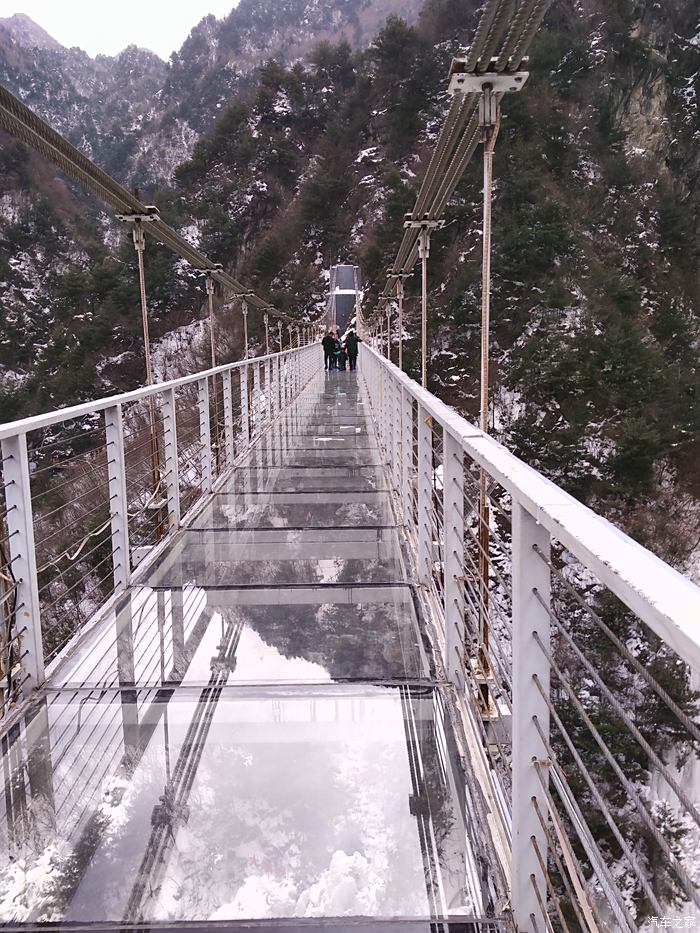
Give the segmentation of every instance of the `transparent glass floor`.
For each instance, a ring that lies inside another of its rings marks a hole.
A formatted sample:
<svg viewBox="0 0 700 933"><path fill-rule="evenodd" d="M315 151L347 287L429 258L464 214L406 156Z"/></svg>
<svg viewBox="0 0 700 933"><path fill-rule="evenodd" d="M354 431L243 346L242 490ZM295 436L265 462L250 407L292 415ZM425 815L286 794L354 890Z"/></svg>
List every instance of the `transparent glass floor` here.
<svg viewBox="0 0 700 933"><path fill-rule="evenodd" d="M262 446L251 455L251 465L266 468L278 466L290 467L311 466L330 466L340 468L360 466L377 466L381 464L380 451L375 447L341 447L330 445L314 448L299 448L290 444L285 447L274 447Z"/></svg>
<svg viewBox="0 0 700 933"><path fill-rule="evenodd" d="M344 494L365 491L370 492L387 489L386 477L383 469L378 466L351 466L345 465L340 467L316 466L285 466L267 465L235 468L222 487L221 491L261 492L331 492Z"/></svg>
<svg viewBox="0 0 700 933"><path fill-rule="evenodd" d="M203 529L288 528L335 528L373 526L389 526L393 524L393 516L388 492L345 492L339 493L303 492L288 493L264 492L219 493L213 497L193 523L194 527Z"/></svg>
<svg viewBox="0 0 700 933"><path fill-rule="evenodd" d="M111 615L108 624L94 629L67 658L53 680L53 686L115 688L167 685L204 685L209 680L212 664L228 625L237 628L236 648L228 669L228 684L254 684L413 681L432 677L429 660L423 644L410 586L397 586L261 588L211 589L195 586L155 589L148 586L132 587Z"/></svg>
<svg viewBox="0 0 700 933"><path fill-rule="evenodd" d="M416 604L366 398L353 374L319 375L157 558L137 571L134 583L110 611L72 642L51 671L47 687L1 741L4 793L0 799L0 924L29 928L48 923L93 924L120 929L241 921L276 921L295 931L294 922L398 923L403 933L434 930L433 919L460 922L460 931L500 928L493 916L493 887L485 877L462 758L431 657L431 642Z"/></svg>
<svg viewBox="0 0 700 933"><path fill-rule="evenodd" d="M14 785L31 775L26 795L5 796L1 831L11 839L14 859L4 852L0 883L0 919L7 920L88 922L193 921L272 918L481 916L484 896L468 871L467 818L456 778L459 767L439 692L431 687L373 686L293 689L229 687L225 658L236 639L230 633L209 685L200 689L181 686L176 692L108 690L97 703L88 692L51 693L5 744Z"/></svg>
<svg viewBox="0 0 700 933"><path fill-rule="evenodd" d="M180 586L191 584L202 586L293 586L297 585L391 583L405 581L405 574L396 530L389 528L335 528L331 529L262 529L247 531L207 530L185 530L149 574L148 582L153 586Z"/></svg>

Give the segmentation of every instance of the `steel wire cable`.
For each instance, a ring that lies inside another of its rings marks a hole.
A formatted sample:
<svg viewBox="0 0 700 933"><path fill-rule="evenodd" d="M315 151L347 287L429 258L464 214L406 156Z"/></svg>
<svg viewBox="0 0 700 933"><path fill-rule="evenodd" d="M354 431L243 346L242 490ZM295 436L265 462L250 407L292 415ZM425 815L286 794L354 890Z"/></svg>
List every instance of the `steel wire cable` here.
<svg viewBox="0 0 700 933"><path fill-rule="evenodd" d="M77 515L74 515L72 524L77 524L79 520L81 523L86 519L96 514L101 511L105 511L110 508L107 502L101 502L100 504L84 511ZM47 534L42 536L40 542L41 549L45 551L47 542L65 532L70 526L64 525ZM73 503L68 503L62 508L69 508ZM110 501L115 497L110 497Z"/></svg>
<svg viewBox="0 0 700 933"><path fill-rule="evenodd" d="M495 70L500 73L504 71L512 54L524 35L528 23L535 9L540 5L546 2L546 0L522 0L512 20L500 51L495 63Z"/></svg>
<svg viewBox="0 0 700 933"><path fill-rule="evenodd" d="M626 712L622 704L614 695L605 683L597 669L578 646L571 635L535 588L533 594L545 611L578 659L594 680L612 708L665 779L696 824L700 829L700 813L676 779L659 757ZM538 637L538 642L544 650Z"/></svg>
<svg viewBox="0 0 700 933"><path fill-rule="evenodd" d="M485 47L487 39L493 28L496 15L500 12L502 7L507 6L506 0L488 0L478 24L474 39L466 57L465 69L468 73L474 70Z"/></svg>
<svg viewBox="0 0 700 933"><path fill-rule="evenodd" d="M465 95L461 94L453 96L446 118L440 133L423 182L420 189L412 215L414 220L420 219L428 206L432 201L435 186L458 143L465 125L470 106L476 102L476 95L469 94Z"/></svg>
<svg viewBox="0 0 700 933"><path fill-rule="evenodd" d="M483 72L487 70L491 62L492 57L499 43L502 39L506 28L507 21L512 17L515 11L515 0L503 0L481 49L476 67L476 72Z"/></svg>
<svg viewBox="0 0 700 933"><path fill-rule="evenodd" d="M70 500L65 502L50 511L37 516L37 524L45 523L55 515L72 506L86 497L93 495L97 495L108 485L105 483L100 487L92 487L83 491L84 492L74 494ZM61 484L57 487L47 490L46 493L55 492L67 485L73 485L83 477L75 476L65 484ZM40 494L31 497L33 503L38 499Z"/></svg>
<svg viewBox="0 0 700 933"><path fill-rule="evenodd" d="M446 116L411 215L413 221L419 221L426 215L431 221L440 219L479 142L478 116L475 112L477 94L458 93ZM497 70L502 71L510 64L519 66L552 0L524 0L516 10L514 0L494 0L486 4L475 33L475 37L466 57L467 71L485 71L491 62L492 55L502 40L504 45L496 64ZM410 273L417 262L419 229L412 227L406 229L391 270L390 276L381 293L381 300L392 298L394 277ZM370 326L378 321L379 312L364 317ZM503 36L509 18L513 18L504 40Z"/></svg>
<svg viewBox="0 0 700 933"><path fill-rule="evenodd" d="M534 873L530 873L530 880L544 920L545 928L550 933L555 933L555 931L551 919L546 910L545 903Z"/></svg>
<svg viewBox="0 0 700 933"><path fill-rule="evenodd" d="M533 12L528 22L524 32L516 46L512 54L506 69L507 71L512 72L519 70L521 66L526 53L551 4L551 0L540 0Z"/></svg>
<svg viewBox="0 0 700 933"><path fill-rule="evenodd" d="M587 603L561 571L552 564L536 545L534 551L564 585L569 593L613 643L621 654L625 657L647 684L668 707L696 740L700 743L700 729L669 695L648 670L632 653L629 649L615 634L592 607Z"/></svg>
<svg viewBox="0 0 700 933"><path fill-rule="evenodd" d="M570 929L565 919L561 906L560 899L552 883L548 869L536 838L533 834L531 841L538 863L546 884L548 893L556 909L558 918L564 933L570 933Z"/></svg>
<svg viewBox="0 0 700 933"><path fill-rule="evenodd" d="M52 440L48 440L44 437L37 445L31 448L31 454L38 454L47 455L47 449L51 447L60 446L66 446L77 440L90 437L98 433L104 434L105 429L104 425L100 424L95 427L88 430L71 435L65 438L56 438ZM89 452L92 448L88 448L84 453Z"/></svg>
<svg viewBox="0 0 700 933"><path fill-rule="evenodd" d="M16 97L5 86L0 85L0 126L41 155L121 214L147 217L149 212L141 201L95 164ZM194 268L208 273L224 288L234 293L235 297L245 297L245 302L260 311L267 311L275 317L294 324L300 324L299 319L280 311L264 301L196 248L159 217L142 223L144 232L187 260ZM316 325L325 315L321 315L309 323Z"/></svg>
<svg viewBox="0 0 700 933"><path fill-rule="evenodd" d="M606 894L611 908L621 928L628 930L628 933L635 933L635 927L607 865L602 859L598 848L591 834L577 801L571 792L556 760L552 758L549 762L550 766L548 770L555 788L593 870ZM558 819L561 819L550 789L542 773L542 765L535 763L535 771L548 802L550 813L556 813Z"/></svg>
<svg viewBox="0 0 700 933"><path fill-rule="evenodd" d="M86 579L80 579L74 584L60 593L54 601L41 608L46 612L56 606L60 601L64 599L78 587L86 583ZM106 562L113 560L113 555L111 554L91 568L91 572L93 573ZM44 629L45 633L52 631L62 623L65 619L61 618L53 624ZM111 575L111 572L102 577L97 577L98 585L104 584ZM63 579L62 573L50 582L53 584ZM82 628L82 622L73 627L73 631L80 631ZM85 595L92 595L87 589ZM93 593L98 589L95 587L92 592ZM92 583L92 577L88 578ZM55 656L50 653L49 657Z"/></svg>
<svg viewBox="0 0 700 933"><path fill-rule="evenodd" d="M56 570L56 575L39 589L38 594L41 597L48 590L59 582L65 583L65 574L76 566L74 560L70 566L63 569L59 568L57 562L63 557L68 555L64 554L59 556L56 560L46 564L45 566L41 568L41 572L44 572L51 567ZM84 560L96 553L107 543L106 539L98 543L98 544L80 557ZM114 560L114 551L95 566L99 566L107 559ZM82 577L75 585L85 584L87 578ZM117 548L113 549L116 553Z"/></svg>
<svg viewBox="0 0 700 933"><path fill-rule="evenodd" d="M569 872L565 867L562 861L550 828L542 813L536 798L532 802L535 812L548 845L548 849L552 855L572 906L576 915L577 920L582 931L585 931L589 926L584 919L579 906L579 899L576 895L572 887L572 882L569 877Z"/></svg>
<svg viewBox="0 0 700 933"><path fill-rule="evenodd" d="M620 847L625 855L654 910L659 914L663 913L662 909L639 861L628 845L613 816L602 794L577 750L574 742L545 691L537 675L533 675L533 679L541 696L548 708L552 717L574 760L589 788L598 806ZM533 721L544 746L549 752L551 747L537 718L533 716Z"/></svg>
<svg viewBox="0 0 700 933"><path fill-rule="evenodd" d="M478 115L475 111L465 131L459 151L455 154L455 158L443 180L436 196L435 202L430 213L431 219L437 219L441 217L449 200L460 181L468 164L472 157L480 140L480 133Z"/></svg>
<svg viewBox="0 0 700 933"><path fill-rule="evenodd" d="M419 219L434 200L434 191L446 168L453 163L455 150L459 147L463 128L470 111L476 103L476 95L459 95L454 97L441 131L419 193L412 215L413 219ZM485 9L480 20L470 52L470 58L482 54L487 21L490 25L490 36L494 27L494 17L498 11L499 17L498 22L504 19L504 11L509 4L508 0L494 0ZM410 267L408 261L414 250L419 231L415 228L408 228L405 233L392 270L396 274L402 274ZM496 36L496 42L500 37L501 29ZM389 291L385 290L383 296L388 297ZM495 9L500 3L500 10Z"/></svg>
<svg viewBox="0 0 700 933"><path fill-rule="evenodd" d="M553 670L580 716L632 802L658 845L674 869L690 898L700 907L700 895L685 871L676 858L633 785L627 777L580 701L567 677L542 643L540 637L535 634L535 639L551 665Z"/></svg>
<svg viewBox="0 0 700 933"><path fill-rule="evenodd" d="M66 457L61 460L33 470L31 474L32 479L43 475L49 472L55 472L59 470L63 470L66 466L82 458L94 458L94 464L92 460L88 460L87 466L94 467L99 467L98 456L106 451L107 446L106 443L93 448Z"/></svg>

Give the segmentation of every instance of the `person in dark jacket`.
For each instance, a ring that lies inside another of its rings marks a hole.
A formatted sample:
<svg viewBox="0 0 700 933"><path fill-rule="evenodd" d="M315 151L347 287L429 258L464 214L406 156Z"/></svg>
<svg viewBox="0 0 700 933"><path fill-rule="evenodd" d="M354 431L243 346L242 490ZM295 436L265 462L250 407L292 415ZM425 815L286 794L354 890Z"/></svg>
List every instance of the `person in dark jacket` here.
<svg viewBox="0 0 700 933"><path fill-rule="evenodd" d="M336 340L333 334L329 330L322 340L322 344L324 352L324 369L326 370L333 369L335 361L334 355L335 351Z"/></svg>
<svg viewBox="0 0 700 933"><path fill-rule="evenodd" d="M347 335L345 345L348 358L350 371L355 371L357 362L359 339L354 331L350 331Z"/></svg>

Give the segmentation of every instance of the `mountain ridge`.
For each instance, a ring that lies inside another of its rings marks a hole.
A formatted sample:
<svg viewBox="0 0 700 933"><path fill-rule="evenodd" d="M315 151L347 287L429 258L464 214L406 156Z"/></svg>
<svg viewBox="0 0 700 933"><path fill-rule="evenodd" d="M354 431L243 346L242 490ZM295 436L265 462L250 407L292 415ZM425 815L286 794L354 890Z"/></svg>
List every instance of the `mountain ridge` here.
<svg viewBox="0 0 700 933"><path fill-rule="evenodd" d="M55 50L64 49L64 46L53 37L44 29L27 15L23 13L16 13L9 17L0 18L0 27L16 42L30 48L39 48Z"/></svg>

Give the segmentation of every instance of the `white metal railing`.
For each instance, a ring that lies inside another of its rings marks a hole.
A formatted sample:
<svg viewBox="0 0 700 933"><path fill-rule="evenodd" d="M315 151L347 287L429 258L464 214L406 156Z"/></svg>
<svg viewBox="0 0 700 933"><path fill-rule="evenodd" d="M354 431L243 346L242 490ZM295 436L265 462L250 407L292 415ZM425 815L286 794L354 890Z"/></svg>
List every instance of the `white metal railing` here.
<svg viewBox="0 0 700 933"><path fill-rule="evenodd" d="M319 347L311 345L220 367L139 390L0 425L0 719L19 700L45 681L46 669L90 619L129 585L139 563L156 552L178 530L190 511L298 395L319 366Z"/></svg>
<svg viewBox="0 0 700 933"><path fill-rule="evenodd" d="M694 913L700 905L697 866L678 839L700 840L700 802L679 778L679 763L700 752L696 696L692 692L691 671L700 672L700 588L523 462L418 385L372 348L363 344L360 364L422 594L433 619L446 678L453 687L474 741L470 747L493 818L494 841L510 881L512 907L517 930L617 928L630 931L656 915ZM650 794L651 780L662 783L669 802L663 805ZM489 496L485 511L479 505L483 470Z"/></svg>

